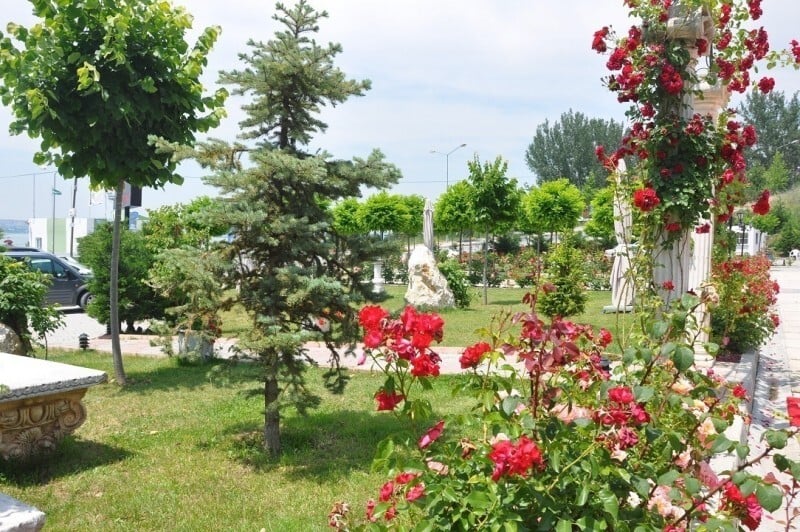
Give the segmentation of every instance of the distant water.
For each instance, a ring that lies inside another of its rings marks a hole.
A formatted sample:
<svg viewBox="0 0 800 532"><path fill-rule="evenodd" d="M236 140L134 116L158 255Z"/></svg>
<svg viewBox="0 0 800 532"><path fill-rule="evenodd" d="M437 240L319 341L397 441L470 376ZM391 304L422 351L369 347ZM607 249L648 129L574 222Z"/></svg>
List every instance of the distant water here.
<svg viewBox="0 0 800 532"><path fill-rule="evenodd" d="M5 246L5 240L10 240L13 242L13 246L28 246L28 233L6 233L4 232L0 240Z"/></svg>

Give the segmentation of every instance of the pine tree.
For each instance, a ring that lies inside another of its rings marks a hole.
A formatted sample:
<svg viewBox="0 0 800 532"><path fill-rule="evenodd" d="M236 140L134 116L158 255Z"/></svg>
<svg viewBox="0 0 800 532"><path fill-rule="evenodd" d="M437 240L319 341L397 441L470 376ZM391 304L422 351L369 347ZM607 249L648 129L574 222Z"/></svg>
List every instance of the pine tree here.
<svg viewBox="0 0 800 532"><path fill-rule="evenodd" d="M355 267L384 253L381 242L363 234L335 234L331 203L360 195L361 187L385 187L399 179L398 169L385 162L377 149L365 159L331 160L327 154L310 154L305 150L314 133L323 133L328 126L317 117L322 106L340 104L352 96L361 96L369 87L369 81L350 81L333 63L341 49L339 45L318 46L313 37L327 12L316 12L303 0L291 9L277 3L275 19L283 26L268 43L250 41L251 53L239 55L246 68L222 73L221 81L234 87L233 93L253 98L244 108L248 117L240 123L243 139L256 141L256 147L208 145L201 160L219 170L207 181L221 189L218 214L235 236L225 253L240 265L235 280L239 289L237 298L252 318L252 328L238 343L240 350L256 356L263 366L265 416L264 447L273 457L281 454L280 423L282 407L293 406L302 413L319 401L306 387L305 372L309 363L304 345L311 340L323 340L330 350L332 366L325 384L337 391L347 382L339 365L340 357L352 347L358 333L355 304L370 299L369 285L362 283L362 273ZM251 165L241 164L237 156L247 151Z"/></svg>

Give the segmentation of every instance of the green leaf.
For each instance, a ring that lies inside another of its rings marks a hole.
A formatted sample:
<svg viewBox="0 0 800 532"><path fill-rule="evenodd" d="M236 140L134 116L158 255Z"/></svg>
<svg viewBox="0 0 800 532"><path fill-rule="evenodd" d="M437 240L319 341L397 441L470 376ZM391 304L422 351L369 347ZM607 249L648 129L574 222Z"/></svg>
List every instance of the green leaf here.
<svg viewBox="0 0 800 532"><path fill-rule="evenodd" d="M513 415L517 407L521 402L520 398L516 396L506 396L502 401L501 405L502 411L509 417Z"/></svg>
<svg viewBox="0 0 800 532"><path fill-rule="evenodd" d="M661 339L667 332L669 327L667 322L663 321L655 321L650 327L650 336L655 339Z"/></svg>
<svg viewBox="0 0 800 532"><path fill-rule="evenodd" d="M786 446L788 439L788 435L786 432L772 429L769 430L764 433L764 439L771 448L778 449L782 449Z"/></svg>
<svg viewBox="0 0 800 532"><path fill-rule="evenodd" d="M578 506L584 506L588 500L589 494L589 483L582 483L580 492L576 496L575 504Z"/></svg>
<svg viewBox="0 0 800 532"><path fill-rule="evenodd" d="M675 470L670 470L660 476L657 481L657 484L665 486L670 486L674 483L676 479L680 477L680 473Z"/></svg>
<svg viewBox="0 0 800 532"><path fill-rule="evenodd" d="M690 495L694 495L700 492L702 488L702 483L697 479L693 477L684 477L684 485L686 490Z"/></svg>
<svg viewBox="0 0 800 532"><path fill-rule="evenodd" d="M691 368L694 363L694 351L689 346L681 345L676 348L672 359L677 369L682 372Z"/></svg>
<svg viewBox="0 0 800 532"><path fill-rule="evenodd" d="M725 452L730 449L734 442L726 438L723 434L718 434L715 438L711 448L711 452L716 454L717 453Z"/></svg>
<svg viewBox="0 0 800 532"><path fill-rule="evenodd" d="M639 402L645 403L649 401L653 398L655 393L653 388L648 386L635 386L633 390L636 401Z"/></svg>
<svg viewBox="0 0 800 532"><path fill-rule="evenodd" d="M783 497L782 491L776 485L767 485L761 484L756 490L756 495L759 502L762 507L769 512L773 512L779 509L782 503Z"/></svg>
<svg viewBox="0 0 800 532"><path fill-rule="evenodd" d="M489 497L487 493L483 491L473 490L467 496L465 500L466 503L473 508L480 510L484 510L489 508L492 504L491 498Z"/></svg>
<svg viewBox="0 0 800 532"><path fill-rule="evenodd" d="M555 531L558 532L572 532L572 522L562 519L563 520L559 520L556 526Z"/></svg>
<svg viewBox="0 0 800 532"><path fill-rule="evenodd" d="M598 496L603 505L604 511L610 515L615 521L618 517L619 501L614 493L607 489L603 489L605 490L601 490Z"/></svg>

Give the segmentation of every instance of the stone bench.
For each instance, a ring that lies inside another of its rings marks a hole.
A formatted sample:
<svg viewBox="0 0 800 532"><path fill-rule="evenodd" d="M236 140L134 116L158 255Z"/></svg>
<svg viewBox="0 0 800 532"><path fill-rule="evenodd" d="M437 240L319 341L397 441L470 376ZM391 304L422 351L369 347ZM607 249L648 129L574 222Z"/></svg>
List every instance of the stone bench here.
<svg viewBox="0 0 800 532"><path fill-rule="evenodd" d="M81 401L89 387L107 381L106 372L34 358L0 353L0 382L5 388L0 390L0 457L6 460L24 460L32 456L53 450L62 439L82 425L86 418L86 410Z"/></svg>
<svg viewBox="0 0 800 532"><path fill-rule="evenodd" d="M35 532L41 530L45 523L45 514L39 510L4 494L0 493L0 532Z"/></svg>

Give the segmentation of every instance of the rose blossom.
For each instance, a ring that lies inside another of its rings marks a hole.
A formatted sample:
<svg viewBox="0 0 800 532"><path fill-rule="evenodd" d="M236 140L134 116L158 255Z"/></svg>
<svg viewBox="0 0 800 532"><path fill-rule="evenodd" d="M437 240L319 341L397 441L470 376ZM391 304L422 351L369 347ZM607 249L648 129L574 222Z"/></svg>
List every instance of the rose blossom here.
<svg viewBox="0 0 800 532"><path fill-rule="evenodd" d="M441 420L428 430L420 439L417 446L421 449L425 448L432 444L434 441L440 437L443 431L444 422L445 421Z"/></svg>
<svg viewBox="0 0 800 532"><path fill-rule="evenodd" d="M491 346L486 342L480 342L478 343L466 348L464 352L459 359L460 364L462 369L473 368L477 367L479 365L485 354L491 351Z"/></svg>
<svg viewBox="0 0 800 532"><path fill-rule="evenodd" d="M382 389L374 396L378 404L377 409L378 411L393 410L398 404L404 400L404 395L396 392L389 393L385 390Z"/></svg>
<svg viewBox="0 0 800 532"><path fill-rule="evenodd" d="M769 201L770 195L769 191L765 189L761 194L757 200L752 207L752 212L758 215L766 215L770 210L770 206Z"/></svg>
<svg viewBox="0 0 800 532"><path fill-rule="evenodd" d="M650 211L660 204L661 202L657 195L656 191L650 187L636 190L633 195L633 202L635 206L644 212Z"/></svg>

